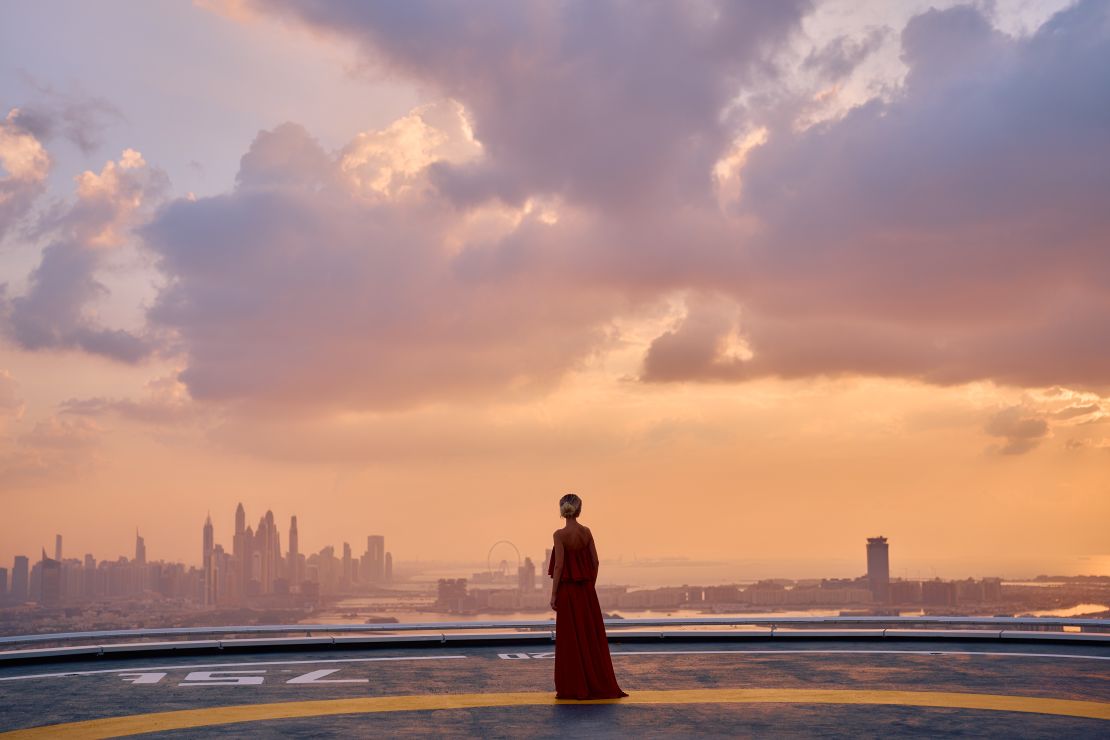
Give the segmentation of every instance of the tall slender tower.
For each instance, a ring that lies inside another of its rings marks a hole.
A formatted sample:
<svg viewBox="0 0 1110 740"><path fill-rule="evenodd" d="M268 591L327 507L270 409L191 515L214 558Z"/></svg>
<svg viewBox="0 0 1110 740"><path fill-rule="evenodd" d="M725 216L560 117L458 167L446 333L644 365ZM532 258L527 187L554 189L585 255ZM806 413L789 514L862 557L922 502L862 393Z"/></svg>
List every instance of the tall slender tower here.
<svg viewBox="0 0 1110 740"><path fill-rule="evenodd" d="M136 531L135 558L135 562L141 566L146 563L146 555L145 540L139 533L138 528Z"/></svg>
<svg viewBox="0 0 1110 740"><path fill-rule="evenodd" d="M203 551L202 556L203 578L203 602L205 606L215 605L215 589L216 583L213 553L214 553L214 529L209 512L203 530Z"/></svg>
<svg viewBox="0 0 1110 740"><path fill-rule="evenodd" d="M868 538L867 545L868 582L870 590L875 601L881 603L887 603L889 599L889 554L887 538L883 536Z"/></svg>
<svg viewBox="0 0 1110 740"><path fill-rule="evenodd" d="M353 566L351 545L344 541L343 546L342 564L341 589L346 590L351 587Z"/></svg>
<svg viewBox="0 0 1110 740"><path fill-rule="evenodd" d="M54 559L60 562L62 559L62 534L56 534L55 548L55 552Z"/></svg>
<svg viewBox="0 0 1110 740"><path fill-rule="evenodd" d="M298 584L303 580L300 570L299 536L297 522L297 518L294 514L291 518L289 530L287 566L288 578L291 585Z"/></svg>
<svg viewBox="0 0 1110 740"><path fill-rule="evenodd" d="M246 513L241 501L236 508L235 517L235 532L232 544L232 555L234 563L236 597L240 603L244 603L251 576L251 557L252 535L246 528Z"/></svg>

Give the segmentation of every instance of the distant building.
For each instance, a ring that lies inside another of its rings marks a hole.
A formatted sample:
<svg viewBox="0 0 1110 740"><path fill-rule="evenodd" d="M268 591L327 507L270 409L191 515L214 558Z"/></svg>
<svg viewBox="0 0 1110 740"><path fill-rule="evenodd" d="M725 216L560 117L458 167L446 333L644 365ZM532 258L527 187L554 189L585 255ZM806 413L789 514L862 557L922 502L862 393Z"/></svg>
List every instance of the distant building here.
<svg viewBox="0 0 1110 740"><path fill-rule="evenodd" d="M30 573L29 560L28 556L16 555L14 561L12 574L11 597L12 602L21 603L29 601L29 577Z"/></svg>
<svg viewBox="0 0 1110 740"><path fill-rule="evenodd" d="M383 579L385 583L392 583L393 575L393 560L391 552L385 552L384 577Z"/></svg>
<svg viewBox="0 0 1110 740"><path fill-rule="evenodd" d="M983 578L981 582L983 586L983 601L986 603L999 603L1002 599L1002 578Z"/></svg>
<svg viewBox="0 0 1110 740"><path fill-rule="evenodd" d="M526 557L523 564L518 569L518 590L523 593L530 593L536 589L536 570L535 565L530 557Z"/></svg>
<svg viewBox="0 0 1110 740"><path fill-rule="evenodd" d="M868 538L867 543L867 566L868 586L874 600L879 603L888 603L890 597L889 556L887 539L883 536Z"/></svg>
<svg viewBox="0 0 1110 740"><path fill-rule="evenodd" d="M134 559L136 564L143 565L146 563L146 550L144 538L139 533L136 529L136 534L135 555Z"/></svg>
<svg viewBox="0 0 1110 740"><path fill-rule="evenodd" d="M61 562L62 560L62 534L56 534L55 545L55 551L54 560Z"/></svg>
<svg viewBox="0 0 1110 740"><path fill-rule="evenodd" d="M289 530L287 564L286 568L289 582L297 587L304 579L304 560L299 551L299 534L298 529L297 518L294 514L291 518Z"/></svg>
<svg viewBox="0 0 1110 740"><path fill-rule="evenodd" d="M0 568L0 600L7 596L8 590L8 568Z"/></svg>
<svg viewBox="0 0 1110 740"><path fill-rule="evenodd" d="M352 553L350 544L346 542L343 543L342 568L342 572L340 588L345 591L350 589L353 581L352 572Z"/></svg>
<svg viewBox="0 0 1110 740"><path fill-rule="evenodd" d="M381 582L384 576L385 556L385 537L380 535L367 535L367 551L363 556L360 572L362 572L364 581L371 584Z"/></svg>
<svg viewBox="0 0 1110 740"><path fill-rule="evenodd" d="M957 583L950 581L943 581L939 579L922 582L922 600L924 605L931 606L955 606L958 602L958 596Z"/></svg>
<svg viewBox="0 0 1110 740"><path fill-rule="evenodd" d="M203 529L202 562L202 573L203 581L202 602L204 606L213 606L216 602L216 573L214 555L214 530L210 515L206 519Z"/></svg>
<svg viewBox="0 0 1110 740"><path fill-rule="evenodd" d="M467 589L467 581L464 577L456 579L439 579L437 583L437 597L436 606L446 611L461 611L465 608L468 596Z"/></svg>
<svg viewBox="0 0 1110 740"><path fill-rule="evenodd" d="M48 558L43 548L40 569L40 582L41 592L39 603L47 607L58 606L62 603L62 564L59 560Z"/></svg>
<svg viewBox="0 0 1110 740"><path fill-rule="evenodd" d="M890 603L895 604L920 604L922 601L922 586L920 581L897 580L890 583Z"/></svg>

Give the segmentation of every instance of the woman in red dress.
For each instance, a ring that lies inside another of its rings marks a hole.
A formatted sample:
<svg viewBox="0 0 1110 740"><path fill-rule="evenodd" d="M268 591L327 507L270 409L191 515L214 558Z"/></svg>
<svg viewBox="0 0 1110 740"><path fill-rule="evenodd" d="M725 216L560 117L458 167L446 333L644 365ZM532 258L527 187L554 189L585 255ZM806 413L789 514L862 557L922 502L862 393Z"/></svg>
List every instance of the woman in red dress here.
<svg viewBox="0 0 1110 740"><path fill-rule="evenodd" d="M551 606L556 612L555 679L557 699L607 699L627 696L616 681L599 603L595 589L599 561L592 533L577 521L583 503L576 494L566 494L560 501L560 513L566 520L565 526L554 533L554 544L548 572L553 579Z"/></svg>

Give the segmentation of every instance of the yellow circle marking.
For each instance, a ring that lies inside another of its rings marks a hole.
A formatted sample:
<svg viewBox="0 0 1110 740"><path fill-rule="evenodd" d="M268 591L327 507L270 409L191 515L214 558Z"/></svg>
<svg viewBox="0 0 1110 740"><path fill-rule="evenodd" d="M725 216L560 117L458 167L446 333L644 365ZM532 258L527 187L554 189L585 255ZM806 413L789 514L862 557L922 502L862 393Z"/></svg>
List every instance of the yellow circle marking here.
<svg viewBox="0 0 1110 740"><path fill-rule="evenodd" d="M637 691L627 698L578 702L557 700L548 692L536 692L389 696L222 706L97 719L37 727L4 733L0 736L14 740L25 738L47 738L87 740L246 722L353 714L567 704L622 704L626 705L772 703L888 705L1022 712L1106 720L1110 720L1110 703L1050 698L969 693L883 690L867 691L821 689L698 689Z"/></svg>

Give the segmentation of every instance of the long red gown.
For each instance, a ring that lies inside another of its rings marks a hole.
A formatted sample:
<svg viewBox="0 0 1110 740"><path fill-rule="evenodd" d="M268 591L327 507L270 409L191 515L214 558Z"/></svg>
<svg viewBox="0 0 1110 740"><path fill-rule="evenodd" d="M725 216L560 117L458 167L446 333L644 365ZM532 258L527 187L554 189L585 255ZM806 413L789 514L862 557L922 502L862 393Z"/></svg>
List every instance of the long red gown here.
<svg viewBox="0 0 1110 740"><path fill-rule="evenodd" d="M565 544L562 574L556 596L556 637L554 678L558 699L606 699L628 696L618 685L614 672L601 611L594 585L596 574L589 548L590 538L575 549ZM554 556L549 565L548 576L554 576Z"/></svg>

